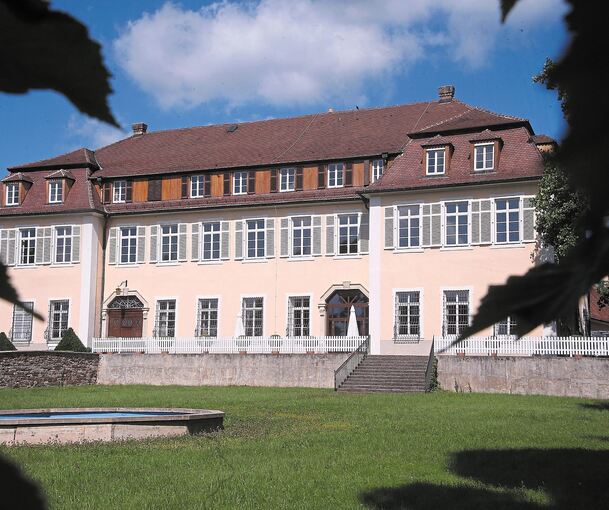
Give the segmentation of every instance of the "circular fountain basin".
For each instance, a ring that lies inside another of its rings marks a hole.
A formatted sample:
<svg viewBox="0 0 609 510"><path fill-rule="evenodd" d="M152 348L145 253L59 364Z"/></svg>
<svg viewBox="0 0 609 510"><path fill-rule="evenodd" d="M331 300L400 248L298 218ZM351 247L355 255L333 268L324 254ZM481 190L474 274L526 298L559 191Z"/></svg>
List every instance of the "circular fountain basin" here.
<svg viewBox="0 0 609 510"><path fill-rule="evenodd" d="M223 429L224 412L216 410L171 408L59 408L53 409L0 410L0 444L19 444L72 443L94 441L109 441L158 437L166 437L200 433Z"/></svg>

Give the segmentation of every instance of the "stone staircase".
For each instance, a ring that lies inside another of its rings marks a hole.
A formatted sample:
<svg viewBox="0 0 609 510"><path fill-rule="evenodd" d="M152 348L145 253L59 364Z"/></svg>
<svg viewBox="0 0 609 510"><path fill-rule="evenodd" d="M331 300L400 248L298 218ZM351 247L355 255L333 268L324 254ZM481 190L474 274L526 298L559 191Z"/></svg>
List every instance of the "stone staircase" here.
<svg viewBox="0 0 609 510"><path fill-rule="evenodd" d="M428 361L428 356L373 355L368 355L337 390L343 392L426 392L425 377Z"/></svg>

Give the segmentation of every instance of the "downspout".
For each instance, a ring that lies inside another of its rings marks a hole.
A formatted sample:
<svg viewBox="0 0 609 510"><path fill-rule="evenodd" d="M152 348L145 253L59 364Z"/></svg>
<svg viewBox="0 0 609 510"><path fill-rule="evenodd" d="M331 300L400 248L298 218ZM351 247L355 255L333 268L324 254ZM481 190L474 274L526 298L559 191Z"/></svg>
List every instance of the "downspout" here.
<svg viewBox="0 0 609 510"><path fill-rule="evenodd" d="M108 221L109 217L108 213L104 213L103 231L102 242L102 261L101 276L99 306L99 336L102 337L103 336L103 332L102 328L103 324L103 306L105 291L105 281L106 259L106 252L108 232Z"/></svg>

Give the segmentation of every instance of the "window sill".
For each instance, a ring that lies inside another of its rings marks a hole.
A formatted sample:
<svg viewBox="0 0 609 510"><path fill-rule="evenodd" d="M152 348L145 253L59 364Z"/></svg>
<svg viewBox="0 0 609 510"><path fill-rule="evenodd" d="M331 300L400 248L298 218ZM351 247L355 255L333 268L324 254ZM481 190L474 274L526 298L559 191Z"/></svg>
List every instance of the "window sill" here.
<svg viewBox="0 0 609 510"><path fill-rule="evenodd" d="M21 264L16 264L15 266L14 264L14 269L33 269L42 265L43 264L27 264L19 265Z"/></svg>
<svg viewBox="0 0 609 510"><path fill-rule="evenodd" d="M418 248L398 248L394 249L394 253L398 254L405 253L423 253L425 249L421 248L417 247Z"/></svg>
<svg viewBox="0 0 609 510"><path fill-rule="evenodd" d="M473 246L469 245L464 245L462 246L444 246L440 248L440 251L460 251L473 250L474 248Z"/></svg>
<svg viewBox="0 0 609 510"><path fill-rule="evenodd" d="M497 170L493 168L489 168L491 169L478 169L480 170L473 169L470 173L470 175L478 175L493 174L497 173Z"/></svg>
<svg viewBox="0 0 609 510"><path fill-rule="evenodd" d="M393 339L393 343L396 344L416 344L420 343L421 339L419 336L415 336L409 337L405 336L407 337L398 337Z"/></svg>
<svg viewBox="0 0 609 510"><path fill-rule="evenodd" d="M57 263L52 263L51 262L50 267L58 268L62 268L73 267L77 264L76 263L68 262L63 263L59 262L55 262Z"/></svg>
<svg viewBox="0 0 609 510"><path fill-rule="evenodd" d="M115 265L116 267L125 268L135 268L140 267L141 264L139 263L118 263L116 264L112 264Z"/></svg>
<svg viewBox="0 0 609 510"><path fill-rule="evenodd" d="M264 258L257 258L245 259L245 258L241 261L244 263L267 263L268 261L268 259Z"/></svg>
<svg viewBox="0 0 609 510"><path fill-rule="evenodd" d="M301 262L312 261L314 260L313 256L304 256L302 257L291 257L287 258L287 261L290 262Z"/></svg>
<svg viewBox="0 0 609 510"><path fill-rule="evenodd" d="M494 244L490 245L490 248L495 249L507 249L522 248L526 248L526 246L521 242L517 242L519 243L508 243Z"/></svg>
<svg viewBox="0 0 609 510"><path fill-rule="evenodd" d="M343 260L356 259L360 259L363 257L359 254L350 254L348 255L335 255L334 258L336 260Z"/></svg>
<svg viewBox="0 0 609 510"><path fill-rule="evenodd" d="M166 262L157 262L157 264L156 265L160 267L169 267L176 266L180 265L180 261L168 261Z"/></svg>
<svg viewBox="0 0 609 510"><path fill-rule="evenodd" d="M212 260L201 260L196 263L199 265L221 265L223 262L223 260L219 259L216 259Z"/></svg>

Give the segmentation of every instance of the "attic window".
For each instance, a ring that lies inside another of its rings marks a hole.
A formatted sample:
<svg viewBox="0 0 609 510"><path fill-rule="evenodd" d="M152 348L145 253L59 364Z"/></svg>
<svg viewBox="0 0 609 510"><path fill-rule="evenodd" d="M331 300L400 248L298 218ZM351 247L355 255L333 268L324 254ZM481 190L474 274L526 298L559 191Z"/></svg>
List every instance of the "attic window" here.
<svg viewBox="0 0 609 510"><path fill-rule="evenodd" d="M493 170L494 166L494 150L495 144L492 142L488 143L476 144L474 148L474 169L477 171L489 170Z"/></svg>
<svg viewBox="0 0 609 510"><path fill-rule="evenodd" d="M426 149L426 175L443 175L445 172L445 158L446 148L435 148L431 149Z"/></svg>
<svg viewBox="0 0 609 510"><path fill-rule="evenodd" d="M48 181L49 191L49 203L54 204L63 203L63 185L62 181L58 179Z"/></svg>
<svg viewBox="0 0 609 510"><path fill-rule="evenodd" d="M5 206L15 206L19 205L19 183L16 182L6 183L6 191Z"/></svg>
<svg viewBox="0 0 609 510"><path fill-rule="evenodd" d="M228 126L226 130L227 133L232 133L236 131L238 129L238 125L234 124L229 126Z"/></svg>

